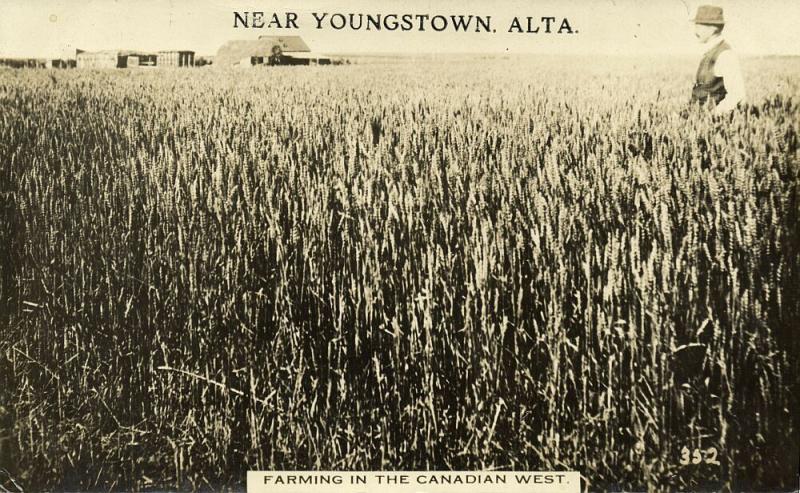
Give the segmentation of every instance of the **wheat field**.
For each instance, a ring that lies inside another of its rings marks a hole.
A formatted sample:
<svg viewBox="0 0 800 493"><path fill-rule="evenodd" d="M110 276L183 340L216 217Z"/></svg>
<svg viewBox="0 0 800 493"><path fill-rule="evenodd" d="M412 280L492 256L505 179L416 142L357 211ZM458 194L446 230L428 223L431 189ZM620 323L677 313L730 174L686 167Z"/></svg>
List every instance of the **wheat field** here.
<svg viewBox="0 0 800 493"><path fill-rule="evenodd" d="M206 68L180 71L0 71L0 464L4 489L109 490L241 488L246 469L327 470L579 470L589 489L788 489L795 485L798 456L798 321L800 317L800 197L799 193L800 59L744 60L750 106L724 118L686 107L695 62L616 59L511 58L306 68L292 67L230 72Z"/></svg>

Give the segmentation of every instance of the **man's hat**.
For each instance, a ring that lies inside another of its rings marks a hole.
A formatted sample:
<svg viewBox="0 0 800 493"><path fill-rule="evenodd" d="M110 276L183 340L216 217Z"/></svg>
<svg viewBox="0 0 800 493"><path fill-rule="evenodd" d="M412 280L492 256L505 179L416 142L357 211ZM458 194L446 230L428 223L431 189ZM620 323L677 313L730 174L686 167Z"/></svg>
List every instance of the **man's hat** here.
<svg viewBox="0 0 800 493"><path fill-rule="evenodd" d="M725 24L723 16L723 10L721 7L709 5L703 5L698 7L696 14L693 20L694 23L699 24L703 24L721 26Z"/></svg>

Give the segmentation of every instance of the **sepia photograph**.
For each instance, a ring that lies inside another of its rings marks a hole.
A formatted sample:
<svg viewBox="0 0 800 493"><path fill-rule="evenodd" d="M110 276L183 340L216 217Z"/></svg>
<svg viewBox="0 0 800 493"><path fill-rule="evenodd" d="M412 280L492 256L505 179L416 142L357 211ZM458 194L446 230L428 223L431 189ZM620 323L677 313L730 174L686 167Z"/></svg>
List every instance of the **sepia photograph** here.
<svg viewBox="0 0 800 493"><path fill-rule="evenodd" d="M645 491L799 492L800 479L800 3L795 0L441 0L0 0L0 493L83 492L555 493Z"/></svg>

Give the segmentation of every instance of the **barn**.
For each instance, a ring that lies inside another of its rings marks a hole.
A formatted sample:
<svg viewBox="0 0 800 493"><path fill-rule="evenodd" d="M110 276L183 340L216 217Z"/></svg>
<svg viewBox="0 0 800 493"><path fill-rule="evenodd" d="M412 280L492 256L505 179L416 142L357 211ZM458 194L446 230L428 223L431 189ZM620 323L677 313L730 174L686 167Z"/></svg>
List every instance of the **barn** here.
<svg viewBox="0 0 800 493"><path fill-rule="evenodd" d="M215 58L215 65L232 67L233 66L247 67L257 65L306 65L312 63L324 63L331 60L323 55L314 55L300 36L261 36L255 40L233 40L226 43L219 49Z"/></svg>

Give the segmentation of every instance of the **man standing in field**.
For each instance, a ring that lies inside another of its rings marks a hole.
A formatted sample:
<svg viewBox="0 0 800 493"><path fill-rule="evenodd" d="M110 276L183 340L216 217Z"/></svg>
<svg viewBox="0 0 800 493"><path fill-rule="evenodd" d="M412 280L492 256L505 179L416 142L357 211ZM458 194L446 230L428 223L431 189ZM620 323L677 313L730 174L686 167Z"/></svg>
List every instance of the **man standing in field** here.
<svg viewBox="0 0 800 493"><path fill-rule="evenodd" d="M737 57L732 51L730 46L722 36L722 32L725 24L721 7L706 5L699 7L693 21L695 25L695 35L706 48L705 54L701 60L697 71L695 84L692 91L692 102L706 105L710 100L714 106L714 114L722 114L734 109L745 97L744 83Z"/></svg>

